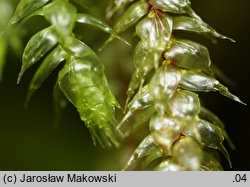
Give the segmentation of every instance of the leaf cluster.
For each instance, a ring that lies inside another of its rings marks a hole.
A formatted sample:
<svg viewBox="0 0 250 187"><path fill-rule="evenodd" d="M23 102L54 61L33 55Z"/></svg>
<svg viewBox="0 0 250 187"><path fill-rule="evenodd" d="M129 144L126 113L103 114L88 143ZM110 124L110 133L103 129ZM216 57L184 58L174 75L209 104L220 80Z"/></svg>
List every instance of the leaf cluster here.
<svg viewBox="0 0 250 187"><path fill-rule="evenodd" d="M175 37L175 32L189 32L214 38L227 39L234 42L234 40L222 35L206 23L193 11L189 0L140 0L132 3L114 25L114 31L120 33L135 25L135 31L140 40L134 50L134 63L135 71L131 79L127 93L127 102L126 113L119 125L120 129L124 123L135 114L136 110L141 112L140 117L126 134L128 135L134 130L143 124L148 121L150 132L148 136L144 138L129 160L125 169L128 169L134 162L141 161L141 169L145 169L151 162L156 161L155 170L222 170L219 162L214 155L214 150L220 150L227 159L231 167L229 155L223 145L225 137L233 149L233 145L229 138L221 121L216 115L201 105L197 92L212 92L217 91L221 94L240 103L244 104L238 97L229 92L227 88L217 80L213 72L209 52L207 48L201 44L184 38ZM115 7L124 5L115 1ZM113 8L114 13L117 8Z"/></svg>

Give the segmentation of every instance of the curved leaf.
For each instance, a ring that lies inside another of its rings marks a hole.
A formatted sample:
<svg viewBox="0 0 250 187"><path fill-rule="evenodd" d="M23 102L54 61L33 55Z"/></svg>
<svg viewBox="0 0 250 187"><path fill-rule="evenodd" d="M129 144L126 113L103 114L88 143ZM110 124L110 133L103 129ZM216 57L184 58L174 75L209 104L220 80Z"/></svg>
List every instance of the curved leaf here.
<svg viewBox="0 0 250 187"><path fill-rule="evenodd" d="M209 34L215 37L223 39L227 39L231 41L232 42L236 42L232 39L222 35L219 33L214 29L210 26L201 20L188 17L184 16L174 16L173 19L173 30L180 30L194 32L201 34Z"/></svg>
<svg viewBox="0 0 250 187"><path fill-rule="evenodd" d="M230 93L227 88L220 83L214 78L207 75L203 73L192 71L185 71L184 69L180 83L180 86L186 89L193 91L200 91L207 92L214 91L218 91L223 95L233 100L245 105L238 97Z"/></svg>
<svg viewBox="0 0 250 187"><path fill-rule="evenodd" d="M207 73L212 74L212 72L210 69L211 62L208 50L207 48L195 42L188 40L181 39L177 39L173 41L171 46L170 49L165 52L164 56L167 60L170 59L172 63L173 63L179 67L187 69L196 70L201 70Z"/></svg>
<svg viewBox="0 0 250 187"><path fill-rule="evenodd" d="M27 104L26 102L27 105L29 101L34 92L41 86L44 81L55 68L66 58L66 54L62 47L59 46L53 50L45 59L40 66L33 77L29 86L29 92L26 100Z"/></svg>
<svg viewBox="0 0 250 187"><path fill-rule="evenodd" d="M131 75L133 76L131 77L127 91L127 97L124 111L126 112L127 108L127 106L132 97L136 94L136 92L140 86L141 81L142 82L138 76L137 76L135 72Z"/></svg>
<svg viewBox="0 0 250 187"><path fill-rule="evenodd" d="M55 46L58 41L57 35L56 34L52 27L50 27L45 29L44 29L33 36L32 37L27 44L24 50L22 60L22 67L18 77L18 83L20 82L21 78L26 70L33 65L38 61L50 50Z"/></svg>
<svg viewBox="0 0 250 187"><path fill-rule="evenodd" d="M123 123L130 117L133 115L135 111L140 110L141 110L148 107L151 103L152 99L151 96L148 91L148 85L145 85L133 98L128 105L128 110L127 112L121 121L118 126L119 129Z"/></svg>
<svg viewBox="0 0 250 187"><path fill-rule="evenodd" d="M154 51L149 51L149 50L145 45L143 41L140 41L136 47L134 53L134 62L135 70L135 74L134 76L138 79L134 80L133 77L131 81L137 81L135 83L131 82L130 81L129 90L131 87L131 85L138 85L138 87L134 88L134 90L141 89L144 83L146 75L152 70L155 64L157 64L158 67L159 61L159 53L155 53Z"/></svg>
<svg viewBox="0 0 250 187"><path fill-rule="evenodd" d="M198 141L202 144L214 149L219 149L224 155L227 159L229 163L230 167L232 167L229 154L223 145L224 138L222 130L218 127L204 120L200 120L197 125L196 128L199 134L199 138Z"/></svg>
<svg viewBox="0 0 250 187"><path fill-rule="evenodd" d="M69 100L77 109L79 113L81 118L89 129L92 135L94 142L99 141L102 146L112 146L112 144L118 146L118 141L121 136L120 132L116 128L115 110L115 106L117 106L117 102L109 89L108 84L103 71L103 66L95 56L87 56L80 58L70 57L67 62L63 69L59 72L58 82L61 89L65 95Z"/></svg>
<svg viewBox="0 0 250 187"><path fill-rule="evenodd" d="M92 26L96 27L107 33L112 34L110 35L114 38L116 38L120 40L129 45L131 45L127 43L129 42L127 42L122 38L116 34L116 33L109 25L102 21L94 17L87 14L84 14L82 13L77 15L77 22L82 23L88 24Z"/></svg>
<svg viewBox="0 0 250 187"><path fill-rule="evenodd" d="M123 170L127 169L127 168L140 159L147 156L151 155L152 153L161 152L161 151L160 147L159 147L154 144L154 140L152 136L150 135L148 135L148 136L144 138L137 148L134 152L132 156L130 158L127 164Z"/></svg>
<svg viewBox="0 0 250 187"><path fill-rule="evenodd" d="M137 130L143 125L150 120L155 113L155 110L153 106L150 106L146 108L140 111L140 113L138 115L137 114L133 123L133 126L129 128L125 134L125 136L129 136L129 135Z"/></svg>
<svg viewBox="0 0 250 187"><path fill-rule="evenodd" d="M191 8L191 4L189 0L149 0L149 3L163 11L175 13L180 14L186 13L190 15L190 16L201 20L201 19Z"/></svg>
<svg viewBox="0 0 250 187"><path fill-rule="evenodd" d="M13 24L17 22L27 16L28 16L36 10L46 4L49 0L21 0L18 5L14 14L10 22Z"/></svg>
<svg viewBox="0 0 250 187"><path fill-rule="evenodd" d="M227 133L225 129L225 126L223 122L213 113L209 110L203 107L201 107L201 112L199 114L200 118L201 118L217 126L222 129L223 133L223 135L227 141L229 145L232 148L230 149L235 149L235 145L233 143L231 139Z"/></svg>
<svg viewBox="0 0 250 187"><path fill-rule="evenodd" d="M133 3L120 18L115 24L113 28L116 33L118 34L126 30L134 24L141 18L148 13L149 9L148 11L149 6L147 2L143 1L140 1ZM112 35L104 44L101 48L101 49L106 45L113 40L113 39Z"/></svg>
<svg viewBox="0 0 250 187"><path fill-rule="evenodd" d="M149 6L147 2L143 1L138 1L131 5L127 10L120 18L116 23L114 26L114 31L118 34L127 29L135 23L141 18L148 13L148 10Z"/></svg>

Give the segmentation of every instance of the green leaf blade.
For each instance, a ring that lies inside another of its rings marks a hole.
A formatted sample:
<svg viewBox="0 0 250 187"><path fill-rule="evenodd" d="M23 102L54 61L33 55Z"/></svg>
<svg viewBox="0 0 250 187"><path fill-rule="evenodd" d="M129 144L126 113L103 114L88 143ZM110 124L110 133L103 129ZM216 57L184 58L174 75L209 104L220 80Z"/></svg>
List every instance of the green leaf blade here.
<svg viewBox="0 0 250 187"><path fill-rule="evenodd" d="M219 91L221 95L223 95L231 99L244 105L247 105L239 99L239 98L228 91L227 87L224 86L218 81L214 78L210 76L203 73L198 72L194 71L188 71L184 70L182 76L182 78L180 82L180 86L185 89L187 89L191 91L199 91L206 92L215 91Z"/></svg>
<svg viewBox="0 0 250 187"><path fill-rule="evenodd" d="M22 62L22 67L18 77L18 81L17 82L19 83L25 71L37 62L50 50L56 45L58 41L57 36L54 31L52 27L51 27L44 29L37 33L31 38L27 44L23 53Z"/></svg>
<svg viewBox="0 0 250 187"><path fill-rule="evenodd" d="M10 22L13 24L14 24L20 20L31 14L36 10L46 4L49 0L21 0L17 7L15 12Z"/></svg>
<svg viewBox="0 0 250 187"><path fill-rule="evenodd" d="M148 85L145 85L133 98L128 104L127 107L127 112L121 121L118 126L119 129L123 123L130 117L134 114L134 112L138 110L142 110L146 108L151 104L152 100L151 95L149 93L148 89Z"/></svg>
<svg viewBox="0 0 250 187"><path fill-rule="evenodd" d="M65 95L69 100L77 109L79 113L81 118L89 129L92 135L94 142L99 141L101 145L109 147L113 145L118 146L119 140L121 138L121 134L116 128L116 121L114 113L117 102L111 94L111 92L107 84L107 81L104 75L103 68L96 56L85 56L87 57L80 58L70 57L64 68L60 71L58 81L61 89Z"/></svg>
<svg viewBox="0 0 250 187"><path fill-rule="evenodd" d="M124 39L117 35L115 31L106 23L102 21L101 20L87 14L84 14L82 13L77 15L77 22L91 25L92 26L96 27L107 33L111 34L112 37L120 40L129 45L130 45L129 43L124 40Z"/></svg>
<svg viewBox="0 0 250 187"><path fill-rule="evenodd" d="M119 34L120 33L125 30L132 26L135 23L141 18L148 13L148 10L149 6L147 2L143 1L138 1L130 6L127 10L116 23L114 26L114 31Z"/></svg>
<svg viewBox="0 0 250 187"><path fill-rule="evenodd" d="M170 49L166 51L164 55L167 60L169 59L170 61L179 67L191 70L200 70L209 74L213 74L210 68L211 62L209 53L207 48L195 42L189 40L181 39L175 39L172 43Z"/></svg>
<svg viewBox="0 0 250 187"><path fill-rule="evenodd" d="M58 46L47 56L38 69L33 77L29 86L29 92L27 96L26 103L27 105L29 101L34 92L42 85L45 80L54 69L66 58L66 54L64 50L59 46Z"/></svg>
<svg viewBox="0 0 250 187"><path fill-rule="evenodd" d="M235 149L235 144L234 146L233 142L227 133L225 129L225 125L224 124L219 118L219 117L214 114L214 113L207 109L203 107L201 107L201 112L200 110L199 116L200 118L209 122L217 126L223 130L223 135L227 141L231 149Z"/></svg>
<svg viewBox="0 0 250 187"><path fill-rule="evenodd" d="M144 138L136 149L133 154L130 158L127 164L123 170L125 170L134 163L139 160L152 154L157 152L161 152L161 151L160 147L159 147L154 144L154 140L152 136L150 135L148 135L148 136Z"/></svg>
<svg viewBox="0 0 250 187"><path fill-rule="evenodd" d="M201 20L193 18L182 16L176 16L174 17L173 18L173 30L179 30L193 32L200 34L208 34L214 37L222 39L226 39L232 42L236 42L234 40L218 33L217 31L207 24Z"/></svg>
<svg viewBox="0 0 250 187"><path fill-rule="evenodd" d="M201 20L201 18L192 10L190 1L188 0L149 0L149 3L156 7L165 12L169 12L179 14L183 14L185 13L197 19Z"/></svg>

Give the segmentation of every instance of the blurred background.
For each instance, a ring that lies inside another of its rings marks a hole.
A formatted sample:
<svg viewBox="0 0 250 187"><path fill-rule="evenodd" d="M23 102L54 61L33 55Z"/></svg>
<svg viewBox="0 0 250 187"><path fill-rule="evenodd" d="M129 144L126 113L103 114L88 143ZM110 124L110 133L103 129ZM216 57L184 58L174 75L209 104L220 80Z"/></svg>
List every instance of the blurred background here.
<svg viewBox="0 0 250 187"><path fill-rule="evenodd" d="M15 84L21 67L21 56L23 48L32 35L49 24L41 17L34 17L7 34L6 38L0 40L0 68L2 63L1 54L5 53L5 64L2 80L0 84L0 170L120 170L125 163L144 134L137 132L125 140L121 148L117 149L103 149L98 145L94 146L89 133L81 121L75 109L70 103L65 110L58 126L52 126L54 118L52 90L60 67L50 75L43 85L34 95L28 108L24 110L24 102L27 92L29 83L38 65L34 66L27 71L19 85ZM207 39L199 36L187 35L189 37L206 45L210 52L211 59L232 81L225 81L231 92L237 94L245 103L250 104L250 56L250 39L249 35L250 25L250 0L191 0L193 9L210 25L223 34L235 39L237 43L232 43L219 39L217 44L213 44ZM204 105L220 117L225 124L228 132L236 146L236 150L230 150L227 145L233 165L232 169L228 167L226 160L221 156L224 170L250 170L250 142L248 138L250 131L250 111L249 106L243 106L216 93L200 94ZM120 103L124 107L127 85L133 70L132 57L132 49L117 40L109 44L100 54L106 67L106 74L113 91ZM97 51L108 36L97 29L76 24L75 31L76 36ZM88 5L86 9L76 4L79 12L89 12L99 18L104 19L105 10L110 0L96 0L91 2L95 7ZM0 27L6 24L19 0L0 0ZM121 35L129 40L131 33L129 31ZM115 20L115 18L108 21L111 25ZM132 39L131 43L136 42Z"/></svg>

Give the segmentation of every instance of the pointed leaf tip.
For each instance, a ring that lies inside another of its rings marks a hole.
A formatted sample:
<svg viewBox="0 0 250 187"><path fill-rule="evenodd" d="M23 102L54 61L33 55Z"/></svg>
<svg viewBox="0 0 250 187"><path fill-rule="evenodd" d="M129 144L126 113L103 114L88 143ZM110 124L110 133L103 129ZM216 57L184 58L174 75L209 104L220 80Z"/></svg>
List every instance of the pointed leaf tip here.
<svg viewBox="0 0 250 187"><path fill-rule="evenodd" d="M216 86L221 94L231 99L244 105L248 105L245 103L240 99L238 99L240 98L236 96L228 91L228 88L223 85L219 83L220 84L216 84L218 85Z"/></svg>
<svg viewBox="0 0 250 187"><path fill-rule="evenodd" d="M91 25L92 26L96 27L107 33L109 33L112 37L117 39L121 41L130 46L132 45L130 44L124 39L119 36L108 24L101 20L92 16L89 16L91 15L81 13L77 15L77 22ZM106 41L105 43L105 44L101 49L106 45ZM107 41L109 41L110 37L109 39Z"/></svg>
<svg viewBox="0 0 250 187"><path fill-rule="evenodd" d="M58 41L57 36L55 33L55 32L51 26L40 31L33 36L31 38L28 42L24 50L22 60L22 67L18 77L17 83L19 83L22 77L26 70L39 61L43 56L47 54L47 52L51 49L56 45Z"/></svg>
<svg viewBox="0 0 250 187"><path fill-rule="evenodd" d="M24 69L23 65L19 74L18 73L17 84L19 84L25 71L27 70L25 69Z"/></svg>

